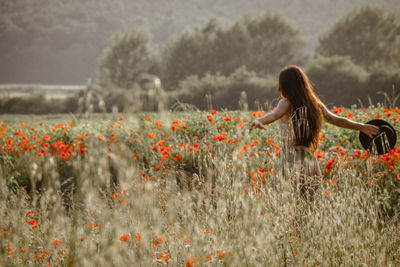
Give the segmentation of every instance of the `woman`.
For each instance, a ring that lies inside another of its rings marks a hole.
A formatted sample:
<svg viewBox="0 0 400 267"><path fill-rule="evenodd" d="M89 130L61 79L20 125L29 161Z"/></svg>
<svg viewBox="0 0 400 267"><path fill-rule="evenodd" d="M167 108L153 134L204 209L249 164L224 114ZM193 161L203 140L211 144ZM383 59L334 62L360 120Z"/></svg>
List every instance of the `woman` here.
<svg viewBox="0 0 400 267"><path fill-rule="evenodd" d="M286 67L280 72L279 79L279 94L281 98L275 110L261 118L256 120L251 123L250 128L259 128L266 129L264 125L271 123L279 119L281 134L283 141L281 153L281 158L283 166L283 170L288 173L294 180L296 186L298 186L302 194L312 198L314 192L317 188L320 182L322 176L317 159L314 154L318 148L319 144L319 138L323 120L340 127L361 131L371 137L379 133L379 128L373 125L355 122L345 118L337 116L329 111L321 101L315 94L312 86L307 76L300 67L292 65Z"/></svg>

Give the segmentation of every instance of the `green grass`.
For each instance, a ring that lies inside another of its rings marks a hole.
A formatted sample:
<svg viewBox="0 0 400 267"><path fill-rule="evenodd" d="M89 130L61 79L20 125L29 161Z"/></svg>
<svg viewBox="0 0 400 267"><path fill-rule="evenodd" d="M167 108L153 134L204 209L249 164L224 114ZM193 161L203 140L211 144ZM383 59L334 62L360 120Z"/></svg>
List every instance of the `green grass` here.
<svg viewBox="0 0 400 267"><path fill-rule="evenodd" d="M355 154L358 149L362 153L358 140L359 133L325 124L320 149L324 152L319 161L324 178L312 201L302 198L290 179L280 171L279 156L279 131L277 123L271 124L266 131L256 130L249 133L247 124L254 119L250 113L232 112L218 112L214 116L207 112L124 115L97 114L84 118L73 115L31 116L0 116L0 120L4 123L0 141L1 154L0 184L0 266L71 266L118 266L156 266L161 265L184 266L195 259L194 266L318 266L400 265L400 226L398 222L399 151L395 150L390 156L391 161L374 156L363 158ZM380 107L370 107L365 110L344 110L352 113L356 121L367 121L379 114L394 125L398 132L400 124L391 118L398 116L398 109L391 111L391 117ZM331 173L325 173L325 166L330 159L335 159ZM213 140L223 131L227 132L222 141ZM11 140L15 149L8 149L7 140ZM213 124L207 119L208 115L215 120Z"/></svg>

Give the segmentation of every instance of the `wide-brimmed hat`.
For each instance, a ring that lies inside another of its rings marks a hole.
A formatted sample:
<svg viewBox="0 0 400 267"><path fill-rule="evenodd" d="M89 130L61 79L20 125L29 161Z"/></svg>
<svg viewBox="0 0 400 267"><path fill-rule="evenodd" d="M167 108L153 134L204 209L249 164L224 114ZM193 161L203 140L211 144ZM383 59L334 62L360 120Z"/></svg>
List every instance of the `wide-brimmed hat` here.
<svg viewBox="0 0 400 267"><path fill-rule="evenodd" d="M379 127L379 133L372 138L372 139L367 135L361 132L360 131L359 138L360 142L364 149L369 151L370 153L378 155L384 154L392 150L396 143L397 137L395 130L392 125L383 120L377 119L366 122L368 124L374 125Z"/></svg>

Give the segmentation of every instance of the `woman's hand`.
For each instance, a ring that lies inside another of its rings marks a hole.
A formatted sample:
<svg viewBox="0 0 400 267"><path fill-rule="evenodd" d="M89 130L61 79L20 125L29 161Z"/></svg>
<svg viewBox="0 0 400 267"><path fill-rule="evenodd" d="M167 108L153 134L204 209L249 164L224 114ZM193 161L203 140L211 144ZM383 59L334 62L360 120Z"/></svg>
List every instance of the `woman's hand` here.
<svg viewBox="0 0 400 267"><path fill-rule="evenodd" d="M372 139L373 137L379 133L379 127L375 126L376 125L366 124L362 124L360 131L367 135Z"/></svg>
<svg viewBox="0 0 400 267"><path fill-rule="evenodd" d="M250 126L250 131L254 128L252 127L263 129L267 130L266 129L266 127L258 120L256 120L252 122Z"/></svg>

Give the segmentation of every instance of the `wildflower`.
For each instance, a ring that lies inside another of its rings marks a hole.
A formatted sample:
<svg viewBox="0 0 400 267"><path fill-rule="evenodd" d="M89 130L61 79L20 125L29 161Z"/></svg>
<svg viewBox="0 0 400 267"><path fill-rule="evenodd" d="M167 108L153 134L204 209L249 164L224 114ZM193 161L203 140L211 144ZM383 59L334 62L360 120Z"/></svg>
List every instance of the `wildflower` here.
<svg viewBox="0 0 400 267"><path fill-rule="evenodd" d="M221 259L225 257L225 252L221 250L217 250L217 254L219 255L219 259L220 257Z"/></svg>
<svg viewBox="0 0 400 267"><path fill-rule="evenodd" d="M37 221L35 219L31 219L27 222L32 225L36 224Z"/></svg>
<svg viewBox="0 0 400 267"><path fill-rule="evenodd" d="M397 180L399 180L400 182L400 173L398 174L397 175Z"/></svg>
<svg viewBox="0 0 400 267"><path fill-rule="evenodd" d="M142 240L143 234L139 233L141 234L138 234L135 236L137 240L137 241L142 242Z"/></svg>
<svg viewBox="0 0 400 267"><path fill-rule="evenodd" d="M330 159L329 159L325 167L325 172L328 174L332 169L332 165L335 160L334 158Z"/></svg>
<svg viewBox="0 0 400 267"><path fill-rule="evenodd" d="M119 120L121 120L121 121L125 119L123 116L120 116Z"/></svg>
<svg viewBox="0 0 400 267"><path fill-rule="evenodd" d="M186 264L187 267L192 267L193 265L196 261L195 259L191 258L189 258L187 262L187 266Z"/></svg>
<svg viewBox="0 0 400 267"><path fill-rule="evenodd" d="M227 116L223 119L226 121L231 121L231 120L230 116Z"/></svg>
<svg viewBox="0 0 400 267"><path fill-rule="evenodd" d="M264 111L259 110L258 111L254 111L250 114L254 117L262 117L264 115L263 112Z"/></svg>
<svg viewBox="0 0 400 267"><path fill-rule="evenodd" d="M130 240L130 236L128 235L121 235L120 237L120 241L127 242Z"/></svg>
<svg viewBox="0 0 400 267"><path fill-rule="evenodd" d="M156 237L156 240L153 244L153 249L155 249L159 243L163 243L165 242L165 238L163 237Z"/></svg>
<svg viewBox="0 0 400 267"><path fill-rule="evenodd" d="M136 154L134 152L132 155L133 160L137 160Z"/></svg>
<svg viewBox="0 0 400 267"><path fill-rule="evenodd" d="M213 137L214 141L223 141L225 139L224 136L220 135L215 136Z"/></svg>
<svg viewBox="0 0 400 267"><path fill-rule="evenodd" d="M346 112L346 114L350 120L351 119L353 118L353 114L349 112Z"/></svg>
<svg viewBox="0 0 400 267"><path fill-rule="evenodd" d="M59 240L55 240L50 243L52 246L56 246L54 245L59 246L60 246L61 242Z"/></svg>
<svg viewBox="0 0 400 267"><path fill-rule="evenodd" d="M325 152L323 151L317 151L316 154L317 159L322 158L323 158Z"/></svg>
<svg viewBox="0 0 400 267"><path fill-rule="evenodd" d="M216 110L212 110L209 112L213 115L217 114L216 113Z"/></svg>
<svg viewBox="0 0 400 267"><path fill-rule="evenodd" d="M158 127L162 127L162 125L159 121L155 121L154 124Z"/></svg>
<svg viewBox="0 0 400 267"><path fill-rule="evenodd" d="M120 198L120 195L118 193L114 193L112 197L113 197L114 200L116 200Z"/></svg>
<svg viewBox="0 0 400 267"><path fill-rule="evenodd" d="M148 135L148 137L152 139L155 139L156 137L156 135L154 133L150 132L146 134Z"/></svg>
<svg viewBox="0 0 400 267"><path fill-rule="evenodd" d="M333 108L332 113L337 114L339 114L343 112L344 110L344 108L343 107L339 107L334 109Z"/></svg>

